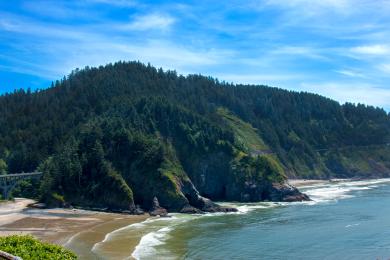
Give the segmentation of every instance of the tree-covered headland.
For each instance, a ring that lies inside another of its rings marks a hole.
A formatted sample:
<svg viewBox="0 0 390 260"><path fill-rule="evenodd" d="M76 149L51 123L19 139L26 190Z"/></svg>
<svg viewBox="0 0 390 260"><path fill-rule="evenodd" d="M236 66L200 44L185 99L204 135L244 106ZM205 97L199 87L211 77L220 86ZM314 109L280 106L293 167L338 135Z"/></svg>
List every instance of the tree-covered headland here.
<svg viewBox="0 0 390 260"><path fill-rule="evenodd" d="M38 91L20 90L0 96L0 172L18 173L39 170L45 174L40 182L19 188L18 192L37 197L50 205L65 204L123 210L133 209L136 203L146 209L151 206L154 197L158 198L160 205L172 211L216 210L208 198L214 200L246 201L299 199L297 191L284 184L287 177L326 179L336 177L349 178L353 177L366 178L390 176L390 116L381 108L349 103L342 105L335 101L315 94L295 92L264 86L230 84L213 78L196 75L181 76L174 71L165 71L137 62L119 62L99 67L76 70L62 80L54 82L50 88Z"/></svg>

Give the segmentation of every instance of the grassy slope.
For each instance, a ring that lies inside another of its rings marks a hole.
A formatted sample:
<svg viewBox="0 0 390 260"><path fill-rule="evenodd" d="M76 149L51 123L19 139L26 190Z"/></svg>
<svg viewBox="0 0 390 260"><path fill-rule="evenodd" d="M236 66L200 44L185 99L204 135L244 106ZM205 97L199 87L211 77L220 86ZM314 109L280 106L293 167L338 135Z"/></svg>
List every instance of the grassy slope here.
<svg viewBox="0 0 390 260"><path fill-rule="evenodd" d="M218 108L217 113L224 121L230 129L232 129L235 134L237 142L243 147L243 150L255 157L259 155L266 158L270 162L274 164L280 174L281 179L276 178L274 179L280 181L285 178L285 173L281 163L276 154L275 155L267 144L266 144L258 133L258 130L248 123L242 120L233 114L228 110L224 108ZM241 160L246 154L242 152L238 152L236 160L237 162Z"/></svg>
<svg viewBox="0 0 390 260"><path fill-rule="evenodd" d="M363 177L385 177L390 175L390 163L385 163L390 161L390 146L370 146L368 147L350 147L338 149L334 149L319 153L317 161L312 167L308 167L299 157L293 163L294 171L299 175L293 177L310 178L352 177L350 176ZM273 160L279 165L282 165L276 154L272 154L272 149L266 144L258 133L257 129L250 124L243 121L228 110L224 108L219 108L216 113L221 117L228 127L232 129L236 136L237 141L244 149L248 153L255 155L261 153L265 156Z"/></svg>
<svg viewBox="0 0 390 260"><path fill-rule="evenodd" d="M248 149L248 152L263 151L269 151L270 149L265 143L259 135L256 128L255 128L250 124L243 121L239 118L232 114L231 112L224 108L219 108L216 113L221 116L225 123L232 129L236 136L237 142L244 147Z"/></svg>
<svg viewBox="0 0 390 260"><path fill-rule="evenodd" d="M346 172L350 172L359 177L386 177L390 175L390 146L368 146L366 147L352 147L329 150L322 154L322 158L325 163L330 166L331 169L334 174L341 175L338 177L343 177Z"/></svg>

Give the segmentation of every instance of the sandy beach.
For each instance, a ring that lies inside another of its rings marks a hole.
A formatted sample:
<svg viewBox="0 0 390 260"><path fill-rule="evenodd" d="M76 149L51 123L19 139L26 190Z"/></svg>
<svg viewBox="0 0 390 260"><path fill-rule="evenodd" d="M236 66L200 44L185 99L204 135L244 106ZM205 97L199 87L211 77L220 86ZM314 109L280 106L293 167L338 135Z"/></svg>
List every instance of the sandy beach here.
<svg viewBox="0 0 390 260"><path fill-rule="evenodd" d="M34 200L17 198L12 202L6 202L0 203L0 236L4 236L14 234L30 234L43 241L49 242L65 246L73 251L82 259L102 259L94 254L91 250L95 244L104 240L106 234L123 227L146 220L150 215L143 215L139 216L113 213L98 212L76 209L38 209L28 208L27 206L35 201ZM112 250L117 250L132 251L139 241L134 241L133 244L119 245ZM110 257L110 259L115 259L115 257Z"/></svg>
<svg viewBox="0 0 390 260"><path fill-rule="evenodd" d="M347 181L351 181L351 179L332 179L328 180L310 179L288 179L288 183L293 186L298 187L296 188L313 185L327 184L336 182Z"/></svg>

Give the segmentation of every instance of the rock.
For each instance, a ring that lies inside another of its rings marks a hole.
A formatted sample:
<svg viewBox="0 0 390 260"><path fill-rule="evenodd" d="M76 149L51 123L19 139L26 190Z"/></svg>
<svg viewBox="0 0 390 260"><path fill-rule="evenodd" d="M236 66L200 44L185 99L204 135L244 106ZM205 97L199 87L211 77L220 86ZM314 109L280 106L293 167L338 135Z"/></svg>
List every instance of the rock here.
<svg viewBox="0 0 390 260"><path fill-rule="evenodd" d="M211 201L211 200L200 195L198 191L192 183L193 182L187 181L189 182L182 183L181 191L182 190L189 202L190 206L204 212L234 212L238 211L238 210L234 208L222 207L219 205ZM198 212L193 212L196 213Z"/></svg>
<svg viewBox="0 0 390 260"><path fill-rule="evenodd" d="M71 204L67 202L63 202L62 207L65 208L69 209L73 209L72 205Z"/></svg>
<svg viewBox="0 0 390 260"><path fill-rule="evenodd" d="M150 211L149 212L150 215L153 216L158 216L163 217L167 216L168 212L166 209L160 206L157 198L158 197L154 197L152 202L152 206Z"/></svg>
<svg viewBox="0 0 390 260"><path fill-rule="evenodd" d="M238 212L238 209L237 208L229 207L220 207L219 212L226 212L224 213L233 212Z"/></svg>
<svg viewBox="0 0 390 260"><path fill-rule="evenodd" d="M139 215L143 215L145 213L143 209L138 205L137 204L133 210L132 209L132 214Z"/></svg>
<svg viewBox="0 0 390 260"><path fill-rule="evenodd" d="M311 200L306 194L302 193L296 188L286 183L273 183L272 185L271 192L270 196L272 201L282 201L286 202L303 201L309 201Z"/></svg>
<svg viewBox="0 0 390 260"><path fill-rule="evenodd" d="M31 203L33 204L29 204L28 207L39 209L43 209L47 208L47 205L44 203Z"/></svg>
<svg viewBox="0 0 390 260"><path fill-rule="evenodd" d="M200 214L204 213L204 212L190 205L187 205L183 207L180 211L180 213L195 214Z"/></svg>
<svg viewBox="0 0 390 260"><path fill-rule="evenodd" d="M199 201L200 201L201 209L202 210L206 212L235 212L239 211L235 208L229 207L223 207L213 202L209 199L200 196Z"/></svg>

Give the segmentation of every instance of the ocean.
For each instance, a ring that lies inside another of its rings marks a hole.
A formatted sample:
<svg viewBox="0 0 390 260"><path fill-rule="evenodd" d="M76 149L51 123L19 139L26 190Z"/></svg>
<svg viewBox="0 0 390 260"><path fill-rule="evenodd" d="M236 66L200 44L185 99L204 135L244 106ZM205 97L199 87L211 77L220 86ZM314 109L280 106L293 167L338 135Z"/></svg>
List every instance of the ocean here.
<svg viewBox="0 0 390 260"><path fill-rule="evenodd" d="M283 203L268 202L256 203L228 203L240 209L237 213L221 213L198 215L172 214L170 218L151 218L143 222L128 226L107 234L105 240L95 246L93 252L105 259L104 245L108 243L114 244L134 236L143 236L133 252L128 251L128 257L132 256L137 259L390 259L390 179L379 179L377 180L344 182L321 184L304 187L300 189L310 196L313 201L305 202Z"/></svg>

